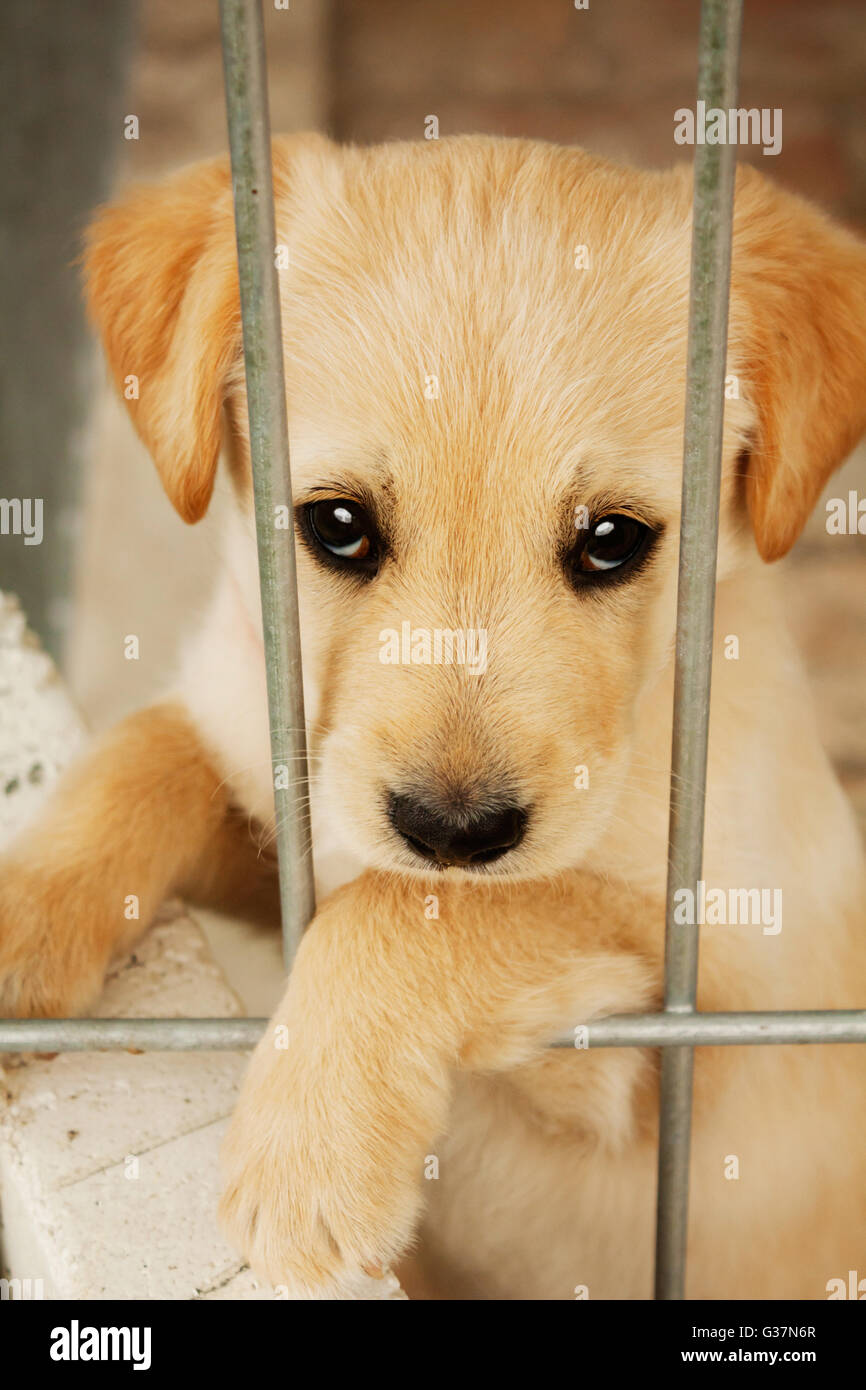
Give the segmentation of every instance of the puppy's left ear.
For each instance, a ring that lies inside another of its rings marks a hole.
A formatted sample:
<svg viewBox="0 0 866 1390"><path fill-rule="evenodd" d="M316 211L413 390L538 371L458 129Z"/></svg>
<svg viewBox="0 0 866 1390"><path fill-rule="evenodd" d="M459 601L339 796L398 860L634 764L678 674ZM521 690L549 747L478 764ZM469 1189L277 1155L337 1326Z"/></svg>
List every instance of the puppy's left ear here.
<svg viewBox="0 0 866 1390"><path fill-rule="evenodd" d="M742 367L747 396L756 406L757 426L751 445L746 484L747 503L760 555L769 561L782 557L796 541L829 475L843 462L866 429L866 245L796 196L783 192L750 167L738 171L735 208L731 292L731 351Z"/></svg>
<svg viewBox="0 0 866 1390"><path fill-rule="evenodd" d="M135 188L99 212L89 228L84 259L89 313L101 335L108 363L138 432L153 457L169 499L186 522L198 521L206 510L212 493L222 438L222 405L227 375L240 350L240 313L229 162L214 160L181 171L157 185Z"/></svg>

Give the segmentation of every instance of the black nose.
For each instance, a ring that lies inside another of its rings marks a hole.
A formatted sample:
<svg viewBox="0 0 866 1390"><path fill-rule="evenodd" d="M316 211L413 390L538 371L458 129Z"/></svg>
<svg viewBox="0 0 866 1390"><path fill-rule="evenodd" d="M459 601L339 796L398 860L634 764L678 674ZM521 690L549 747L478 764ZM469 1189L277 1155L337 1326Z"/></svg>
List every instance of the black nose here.
<svg viewBox="0 0 866 1390"><path fill-rule="evenodd" d="M516 805L501 806L495 810L449 816L429 808L411 796L392 794L389 799L389 815L393 825L416 853L442 865L466 866L492 862L519 844L524 834L528 818L526 810Z"/></svg>

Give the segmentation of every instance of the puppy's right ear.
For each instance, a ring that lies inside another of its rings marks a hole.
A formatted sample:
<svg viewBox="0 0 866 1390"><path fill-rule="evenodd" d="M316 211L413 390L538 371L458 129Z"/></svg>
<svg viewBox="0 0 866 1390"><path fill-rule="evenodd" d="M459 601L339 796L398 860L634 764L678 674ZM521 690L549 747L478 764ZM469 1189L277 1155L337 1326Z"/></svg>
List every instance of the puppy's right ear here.
<svg viewBox="0 0 866 1390"><path fill-rule="evenodd" d="M109 365L142 440L151 452L169 498L185 522L195 522L204 515L212 492L222 435L221 409L227 376L240 351L240 315L229 160L218 160L188 168L158 185L136 188L99 212L88 231L84 261L89 314L101 335Z"/></svg>
<svg viewBox="0 0 866 1390"><path fill-rule="evenodd" d="M783 556L797 539L826 481L866 431L866 244L803 200L783 190L746 165L738 171L731 287L732 339L744 368L746 389L757 415L746 477L746 497L759 552L768 562Z"/></svg>

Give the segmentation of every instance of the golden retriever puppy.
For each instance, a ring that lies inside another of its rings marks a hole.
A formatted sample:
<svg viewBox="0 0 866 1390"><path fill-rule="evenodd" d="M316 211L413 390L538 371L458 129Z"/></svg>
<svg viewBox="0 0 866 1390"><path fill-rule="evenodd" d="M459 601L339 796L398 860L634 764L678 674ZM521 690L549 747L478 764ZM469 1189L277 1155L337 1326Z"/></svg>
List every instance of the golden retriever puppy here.
<svg viewBox="0 0 866 1390"><path fill-rule="evenodd" d="M342 150L313 135L274 142L277 231L290 256L280 280L298 547L319 910L302 944L281 1010L255 1053L227 1144L223 1214L229 1234L258 1271L302 1296L337 1291L345 1274L395 1263L416 1296L495 1299L635 1298L652 1292L657 1055L637 1048L547 1051L549 1041L600 1015L659 1007L691 218L690 174L633 172L566 147L482 137ZM174 506L191 523L206 512L221 453L234 485L221 583L173 690L99 744L5 861L0 884L0 986L5 1013L64 1014L90 1006L112 953L127 947L167 892L268 906L274 867L256 853L274 818L229 168L216 161L125 196L94 221L86 261L90 309L129 407ZM744 168L736 198L705 864L701 938L700 1008L737 1010L866 1006L863 851L851 815L823 751L784 619L785 591L771 565L793 545L824 482L866 428L866 248L811 207ZM829 1280L866 1267L866 1055L857 1046L700 1048L696 1058L689 1297L825 1297ZM130 892L140 897L141 921L123 916Z"/></svg>

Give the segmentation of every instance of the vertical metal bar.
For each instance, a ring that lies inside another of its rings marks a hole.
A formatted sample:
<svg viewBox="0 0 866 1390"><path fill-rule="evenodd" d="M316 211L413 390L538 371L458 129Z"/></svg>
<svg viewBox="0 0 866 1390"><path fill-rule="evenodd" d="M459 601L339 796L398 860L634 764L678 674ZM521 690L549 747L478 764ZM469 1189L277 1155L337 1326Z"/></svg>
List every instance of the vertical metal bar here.
<svg viewBox="0 0 866 1390"><path fill-rule="evenodd" d="M246 374L273 768L284 948L287 967L315 908L294 539L292 528L276 530L277 507L292 505L279 295L275 256L276 241L263 24L259 0L221 0L222 42L232 170Z"/></svg>
<svg viewBox="0 0 866 1390"><path fill-rule="evenodd" d="M713 629L735 159L733 145L697 143L695 159L690 304L671 777L665 957L665 1010L678 1015L694 1012L697 985L698 927L676 925L673 914L677 889L690 888L696 893L702 862ZM661 1068L656 1264L656 1298L683 1299L685 1281L693 1064L692 1046L665 1048ZM726 112L736 105L742 0L702 0L697 93L704 111L719 107Z"/></svg>

